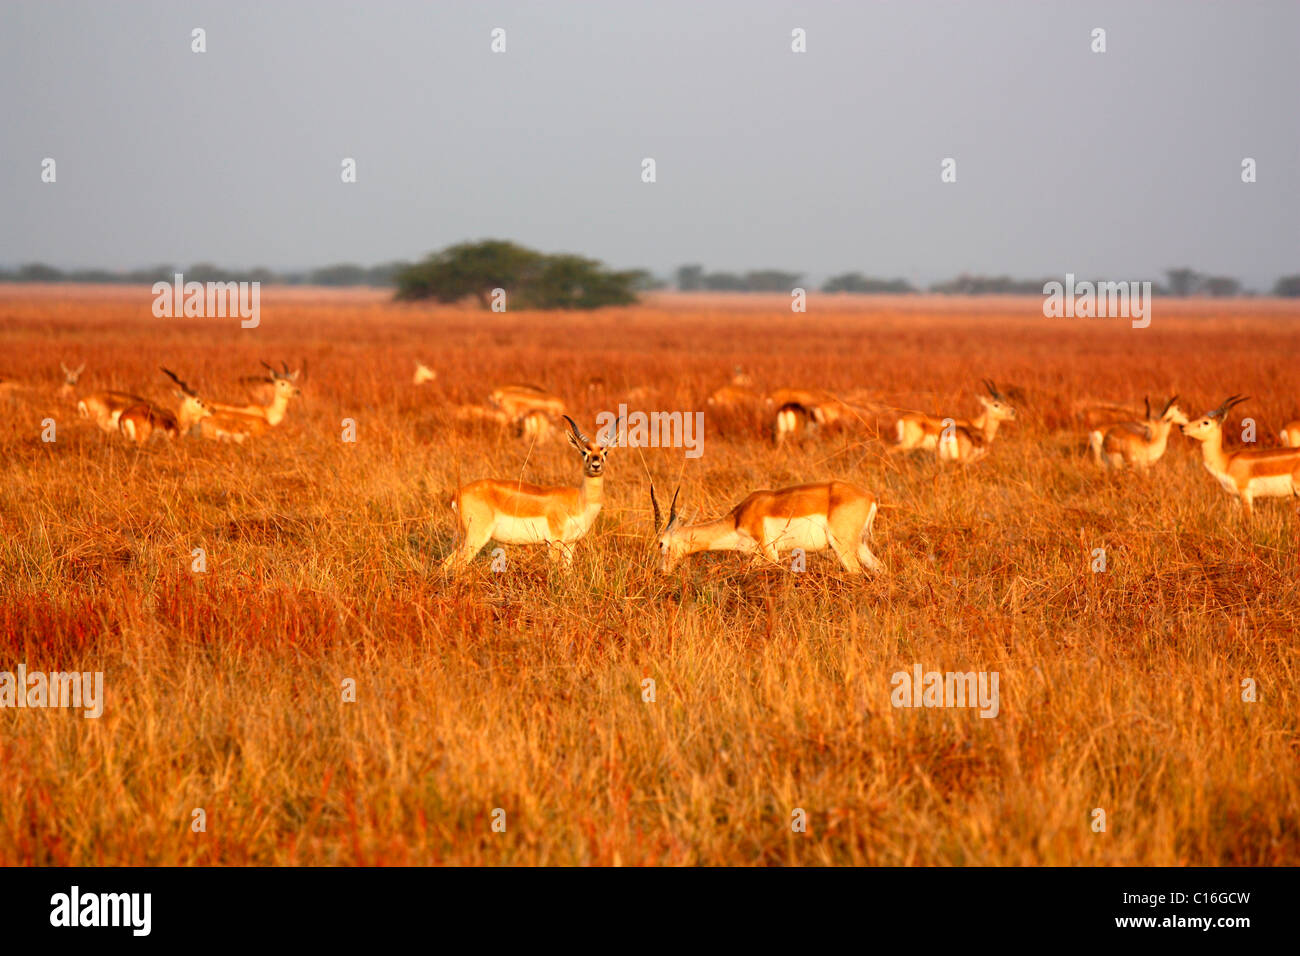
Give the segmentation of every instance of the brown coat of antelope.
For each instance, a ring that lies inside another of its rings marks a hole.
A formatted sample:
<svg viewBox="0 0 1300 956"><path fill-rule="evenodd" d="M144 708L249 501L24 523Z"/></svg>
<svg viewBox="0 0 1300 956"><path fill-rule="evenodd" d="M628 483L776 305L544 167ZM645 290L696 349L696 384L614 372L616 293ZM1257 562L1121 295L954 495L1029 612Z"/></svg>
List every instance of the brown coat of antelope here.
<svg viewBox="0 0 1300 956"><path fill-rule="evenodd" d="M1120 469L1126 466L1144 469L1158 462L1166 450L1169 437L1174 425L1187 425L1188 419L1177 404L1177 396L1173 396L1166 404L1158 416L1152 416L1149 400L1145 400L1146 416L1144 421L1119 423L1105 430L1095 430L1090 434L1089 446L1096 463L1110 469Z"/></svg>
<svg viewBox="0 0 1300 956"><path fill-rule="evenodd" d="M881 574L885 569L868 545L878 507L875 496L855 484L836 480L753 492L722 518L680 527L675 491L666 524L660 532L661 513L651 484L651 494L662 572L670 573L685 556L705 551L735 551L761 557L776 564L781 553L798 548L808 552L832 549L846 570L859 574L865 569Z"/></svg>
<svg viewBox="0 0 1300 956"><path fill-rule="evenodd" d="M169 440L187 433L197 424L213 414L212 410L183 382L170 370L163 368L163 372L177 384L179 404L176 414L158 407L149 402L140 402L122 411L118 421L118 429L127 440L139 445L146 444L155 434Z"/></svg>
<svg viewBox="0 0 1300 956"><path fill-rule="evenodd" d="M1275 497L1300 496L1300 448L1282 448L1227 451L1223 446L1223 426L1228 413L1233 407L1247 400L1244 396L1232 396L1215 409L1182 427L1183 433L1201 443L1203 465L1226 491L1241 502L1245 517L1249 519L1253 512L1253 502L1256 497Z"/></svg>
<svg viewBox="0 0 1300 956"><path fill-rule="evenodd" d="M269 376L260 380L272 385L272 398L267 404L250 403L242 404L225 403L212 401L207 403L218 416L223 413L264 418L269 426L277 426L283 422L286 416L290 401L302 394L298 382L302 369L295 370L291 373L286 362L282 362L282 371L274 368L263 360L261 364L268 370Z"/></svg>
<svg viewBox="0 0 1300 956"><path fill-rule="evenodd" d="M934 450L940 461L956 461L968 464L981 458L987 453L1001 422L1016 420L1016 410L990 379L983 382L991 397L976 395L983 409L974 419L939 418L918 412L904 413L895 423L896 441L888 450L892 453L915 450Z"/></svg>

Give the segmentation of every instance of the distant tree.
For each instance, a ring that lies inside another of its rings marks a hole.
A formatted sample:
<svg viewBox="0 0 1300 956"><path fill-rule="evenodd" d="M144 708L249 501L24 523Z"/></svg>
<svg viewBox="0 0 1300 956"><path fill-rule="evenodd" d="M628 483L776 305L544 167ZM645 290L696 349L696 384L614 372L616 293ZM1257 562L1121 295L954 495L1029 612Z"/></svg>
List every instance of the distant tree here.
<svg viewBox="0 0 1300 956"><path fill-rule="evenodd" d="M410 267L410 263L402 261L396 261L373 266L367 271L367 284L374 286L391 286L396 285L398 273Z"/></svg>
<svg viewBox="0 0 1300 956"><path fill-rule="evenodd" d="M681 291L696 291L703 288L703 267L699 265L684 265L677 270L677 288Z"/></svg>
<svg viewBox="0 0 1300 956"><path fill-rule="evenodd" d="M397 299L407 300L431 298L441 302L455 302L472 295L485 307L489 306L493 289L505 288L512 308L568 308L589 309L609 305L627 304L636 301L635 286L642 273L636 271L610 272L598 261L574 255L546 255L507 241L491 240L454 245L396 273Z"/></svg>
<svg viewBox="0 0 1300 956"><path fill-rule="evenodd" d="M857 272L853 272L832 277L823 284L822 291L828 293L843 292L865 294L906 294L915 293L916 289L906 280L901 278L890 280L868 278Z"/></svg>
<svg viewBox="0 0 1300 956"><path fill-rule="evenodd" d="M1278 279L1273 289L1273 295L1280 297L1300 297L1300 274L1285 276Z"/></svg>
<svg viewBox="0 0 1300 956"><path fill-rule="evenodd" d="M802 273L785 272L773 269L768 269L747 272L742 280L745 291L754 292L783 292L787 293L798 284Z"/></svg>
<svg viewBox="0 0 1300 956"><path fill-rule="evenodd" d="M368 277L368 270L361 266L348 263L341 263L317 269L310 272L308 278L309 284L325 286L356 286L366 284Z"/></svg>
<svg viewBox="0 0 1300 956"><path fill-rule="evenodd" d="M747 291L742 277L733 273L719 272L705 274L702 278L703 288L710 291Z"/></svg>
<svg viewBox="0 0 1300 956"><path fill-rule="evenodd" d="M43 263L32 263L21 266L16 273L18 281L29 282L59 282L64 280L64 274L61 270Z"/></svg>
<svg viewBox="0 0 1300 956"><path fill-rule="evenodd" d="M1238 280L1228 277L1209 277L1202 282L1202 289L1213 297L1231 297L1240 294L1241 285Z"/></svg>
<svg viewBox="0 0 1300 956"><path fill-rule="evenodd" d="M1167 270L1168 287L1171 295L1179 297L1189 296L1198 291L1202 277L1197 271L1186 267Z"/></svg>
<svg viewBox="0 0 1300 956"><path fill-rule="evenodd" d="M527 308L550 309L592 309L606 306L631 304L637 300L632 289L640 272L607 272L598 261L574 255L564 254L545 257L539 273L523 286L516 299L517 305Z"/></svg>
<svg viewBox="0 0 1300 956"><path fill-rule="evenodd" d="M1046 281L1034 280L1017 280L1007 276L989 277L963 274L954 279L932 285L930 291L942 294L977 295L1041 295Z"/></svg>
<svg viewBox="0 0 1300 956"><path fill-rule="evenodd" d="M466 242L449 247L402 271L397 277L397 299L404 300L432 298L438 301L451 303L472 295L486 308L493 290L499 287L514 292L534 278L541 268L543 256L539 253L507 241L487 240L480 242Z"/></svg>

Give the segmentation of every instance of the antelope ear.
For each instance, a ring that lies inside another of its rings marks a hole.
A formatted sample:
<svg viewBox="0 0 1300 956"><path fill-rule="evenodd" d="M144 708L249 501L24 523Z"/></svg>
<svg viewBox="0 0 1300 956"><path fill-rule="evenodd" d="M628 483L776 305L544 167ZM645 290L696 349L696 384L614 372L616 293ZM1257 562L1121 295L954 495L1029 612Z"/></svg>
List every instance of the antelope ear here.
<svg viewBox="0 0 1300 956"><path fill-rule="evenodd" d="M581 452L585 452L586 448L577 438L572 432L566 432L566 436L569 442L573 447Z"/></svg>

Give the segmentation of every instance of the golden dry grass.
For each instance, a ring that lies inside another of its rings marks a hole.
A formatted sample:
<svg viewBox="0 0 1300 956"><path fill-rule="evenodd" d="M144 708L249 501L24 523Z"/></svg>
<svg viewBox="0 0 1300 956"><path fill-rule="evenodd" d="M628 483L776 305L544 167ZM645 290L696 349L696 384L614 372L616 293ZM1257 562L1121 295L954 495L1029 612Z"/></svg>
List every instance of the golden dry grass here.
<svg viewBox="0 0 1300 956"><path fill-rule="evenodd" d="M1152 327L1133 331L1120 320L1044 320L1036 300L813 299L809 315L790 315L782 298L668 297L595 315L509 314L390 304L374 293L265 290L261 328L244 332L232 319L152 319L148 289L0 288L0 371L21 383L0 396L0 669L104 670L108 708L99 721L61 710L0 710L0 864L1293 864L1300 860L1300 787L1297 783L1297 513L1293 501L1265 501L1248 529L1180 435L1152 475L1103 477L1082 457L1083 433L1066 426L1071 401L1181 394L1190 413L1246 391L1264 443L1300 408L1300 307L1275 303L1158 303ZM500 381L534 381L567 396L584 427L634 386L651 389L633 408L696 410L739 362L764 386L816 386L887 405L969 413L980 377L1025 389L1028 404L983 463L961 471L881 454L871 414L845 432L774 451L757 416L712 416L698 462L666 449L642 453L661 488L681 481L686 508L712 517L754 489L831 476L859 482L882 496L875 549L892 571L885 580L852 579L822 554L800 575L750 568L737 555L701 555L668 579L654 573L643 457L628 449L612 455L605 510L566 578L533 551L510 549L507 573L491 574L486 554L458 581L436 569L453 540L444 493L460 478L519 475L548 484L577 482L576 458L559 442L536 448L449 420L452 403L479 402ZM261 360L310 360L306 399L271 437L246 448L187 441L135 450L81 422L54 398L60 361L89 363L82 388L129 387L163 398L162 364L224 400ZM998 670L1002 713L891 708L889 677L917 662L933 670ZM417 358L439 371L433 386L410 386ZM192 548L206 548L209 573L190 573ZM58 442L38 440L43 417L57 419ZM1239 682L1256 679L1260 702L1242 703ZM790 831L794 807L809 812L809 833ZM190 832L192 808L207 810L207 833ZM1106 809L1108 832L1091 832L1090 812ZM358 442L341 442L342 419L356 419ZM1090 572L1095 547L1107 549L1108 571ZM357 681L357 703L340 700L345 677ZM643 678L655 678L657 701L642 701ZM505 834L489 826L496 807L507 811Z"/></svg>

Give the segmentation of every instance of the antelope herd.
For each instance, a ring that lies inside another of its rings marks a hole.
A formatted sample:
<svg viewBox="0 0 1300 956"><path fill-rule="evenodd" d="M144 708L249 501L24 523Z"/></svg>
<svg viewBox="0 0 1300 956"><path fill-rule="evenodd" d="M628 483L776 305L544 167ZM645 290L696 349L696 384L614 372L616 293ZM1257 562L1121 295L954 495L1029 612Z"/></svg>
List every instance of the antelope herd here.
<svg viewBox="0 0 1300 956"><path fill-rule="evenodd" d="M442 562L448 570L466 567L490 540L510 545L545 544L549 556L565 569L572 565L575 544L589 533L602 507L606 458L623 437L618 425L598 442L582 433L560 396L532 384L506 384L487 392L486 405L461 405L455 415L462 422L484 423L535 443L563 432L582 461L582 482L577 486L546 487L512 479L482 479L461 485L450 494L461 542ZM650 495L662 571L671 572L685 557L704 551L734 551L776 564L783 552L831 550L849 573L884 572L884 567L868 546L879 504L872 492L846 481L834 480L752 492L720 519L682 524L675 492L664 523L652 481ZM1074 405L1074 419L1088 431L1087 447L1095 464L1104 470L1149 470L1164 457L1174 427L1199 444L1204 466L1250 518L1257 497L1300 497L1300 420L1288 422L1279 433L1283 447L1227 450L1223 434L1227 413L1247 399L1236 395L1191 421L1173 396L1155 414L1148 399L1144 418L1135 421L1123 406L1103 404ZM868 401L856 404L819 389L782 388L762 395L751 377L737 366L730 382L707 397L708 405L718 411L769 409L775 446L859 418L867 411L885 411L892 419L893 439L886 453L931 453L938 463L973 464L988 456L1001 425L1015 422L1023 392L984 380L974 417L896 409ZM284 423L306 372L262 363L266 372L250 380L269 388L264 401L222 402L201 394L169 368L160 370L175 387L175 407L165 407L138 394L114 390L82 391L83 363L75 369L61 364L63 380L55 396L104 431L137 445L189 436L239 443L266 435ZM437 371L417 362L413 386L437 381ZM0 395L11 395L24 386L3 378Z"/></svg>

